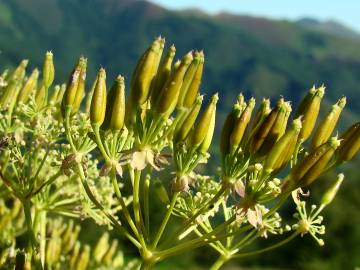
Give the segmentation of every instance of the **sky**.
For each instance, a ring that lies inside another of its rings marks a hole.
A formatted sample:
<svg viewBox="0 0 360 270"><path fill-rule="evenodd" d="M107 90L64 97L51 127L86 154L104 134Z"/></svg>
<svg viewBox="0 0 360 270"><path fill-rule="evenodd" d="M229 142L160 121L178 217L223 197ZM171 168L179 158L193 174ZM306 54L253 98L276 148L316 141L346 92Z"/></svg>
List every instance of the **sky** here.
<svg viewBox="0 0 360 270"><path fill-rule="evenodd" d="M360 32L360 0L150 0L150 1L171 9L198 8L209 13L216 13L221 11L225 11L237 14L245 14L264 17L295 20L304 17L310 17L322 20L334 19Z"/></svg>

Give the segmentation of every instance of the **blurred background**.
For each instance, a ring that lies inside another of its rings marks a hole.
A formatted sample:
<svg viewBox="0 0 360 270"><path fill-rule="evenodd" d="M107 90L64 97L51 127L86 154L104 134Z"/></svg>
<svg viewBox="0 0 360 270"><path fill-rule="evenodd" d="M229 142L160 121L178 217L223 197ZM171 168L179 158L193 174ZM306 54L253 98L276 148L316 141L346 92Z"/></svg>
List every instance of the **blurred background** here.
<svg viewBox="0 0 360 270"><path fill-rule="evenodd" d="M321 113L326 113L332 104L343 95L347 96L348 102L338 129L339 133L352 123L359 120L360 110L360 1L355 0L331 1L319 0L315 1L261 0L246 1L234 0L155 0L151 2L130 0L0 0L0 69L16 66L20 60L26 58L30 60L30 68L41 65L45 50L52 50L54 54L57 84L65 81L70 71L80 55L88 57L88 84L90 85L98 68L102 66L107 69L109 81L117 74L124 74L128 83L137 59L155 37L159 35L166 37L167 45L176 44L178 58L191 49L204 49L206 56L202 92L209 94L219 91L220 103L217 128L218 135L225 116L241 91L248 97L253 96L257 98L269 97L274 101L281 95L297 104L307 90L314 84L318 86L324 83L327 88ZM346 175L345 182L334 203L324 212L326 228L325 247L320 247L309 237L300 238L284 247L268 254L232 263L226 269L354 269L360 266L360 184L359 157L350 164L342 168ZM182 256L181 260L170 261L171 269L207 269L215 255L209 248ZM335 177L335 173L328 173L311 189L314 203L328 185L327 180ZM214 146L211 168L216 168L219 150ZM134 256L133 252L124 244L125 255ZM158 269L168 269L170 264L162 264ZM216 173L212 169L208 169L206 173ZM90 229L95 227L87 223Z"/></svg>

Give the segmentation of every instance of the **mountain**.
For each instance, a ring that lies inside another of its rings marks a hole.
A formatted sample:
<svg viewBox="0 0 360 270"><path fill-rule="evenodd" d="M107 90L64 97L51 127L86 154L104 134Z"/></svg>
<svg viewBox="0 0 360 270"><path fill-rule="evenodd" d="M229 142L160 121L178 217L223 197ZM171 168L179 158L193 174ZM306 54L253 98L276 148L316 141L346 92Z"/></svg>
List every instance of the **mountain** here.
<svg viewBox="0 0 360 270"><path fill-rule="evenodd" d="M218 130L222 125L222 121L234 102L241 89L249 97L270 97L275 101L281 94L287 99L293 100L295 107L306 90L314 84L319 85L323 83L328 87L322 114L342 95L348 96L348 104L343 114L340 130L351 122L358 121L360 113L359 91L360 85L360 42L358 35L336 23L322 22L307 19L296 22L269 19L223 13L212 16L196 10L189 10L180 12L170 11L145 1L126 0L0 0L0 70L9 66L15 66L22 58L30 59L30 69L36 66L41 66L43 56L46 50L53 50L58 83L64 81L80 55L88 56L88 86L94 78L97 69L101 66L105 67L108 73L108 81L119 73L124 75L128 84L137 59L154 38L160 34L166 37L167 45L176 44L178 58L192 48L205 50L206 64L202 90L207 93L220 92ZM344 193L340 189L337 212L333 212L329 221L332 225L326 228L330 237L327 241L331 245L322 249L316 249L313 242L298 241L291 246L271 254L249 260L259 266L259 262L290 269L355 269L354 262L359 261L360 247L358 243L360 231L356 225L360 220L360 216L355 214L359 206L358 186L359 174L355 164L346 165L345 170L354 172L344 182ZM320 187L322 192L328 183Z"/></svg>

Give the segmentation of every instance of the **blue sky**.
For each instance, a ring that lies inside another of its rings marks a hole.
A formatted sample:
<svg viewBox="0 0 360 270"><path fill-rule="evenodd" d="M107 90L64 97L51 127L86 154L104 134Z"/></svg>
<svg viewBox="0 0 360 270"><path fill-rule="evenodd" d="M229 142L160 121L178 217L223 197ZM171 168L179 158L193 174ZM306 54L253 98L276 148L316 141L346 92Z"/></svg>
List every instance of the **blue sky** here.
<svg viewBox="0 0 360 270"><path fill-rule="evenodd" d="M360 32L360 0L149 0L165 7L173 9L180 9L194 7L204 10L210 13L215 13L221 11L227 11L232 13L245 14L275 18L297 19L303 17L311 17L319 19L334 19Z"/></svg>

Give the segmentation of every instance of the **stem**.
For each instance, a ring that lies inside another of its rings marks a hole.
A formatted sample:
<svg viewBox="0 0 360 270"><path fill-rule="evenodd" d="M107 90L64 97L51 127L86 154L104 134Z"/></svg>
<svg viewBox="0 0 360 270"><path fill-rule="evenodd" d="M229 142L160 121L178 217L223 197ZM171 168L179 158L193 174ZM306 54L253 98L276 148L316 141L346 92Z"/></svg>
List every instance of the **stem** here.
<svg viewBox="0 0 360 270"><path fill-rule="evenodd" d="M228 257L223 256L219 256L218 258L211 267L210 270L217 270L221 268L224 264L225 263L229 260Z"/></svg>
<svg viewBox="0 0 360 270"><path fill-rule="evenodd" d="M65 133L70 145L72 150L76 153L77 151L75 146L73 140L70 130L70 116L72 108L71 106L67 106L66 110L65 119Z"/></svg>
<svg viewBox="0 0 360 270"><path fill-rule="evenodd" d="M135 170L134 174L134 178L133 197L133 210L135 219L135 223L137 228L141 235L142 224L141 213L139 194L140 187L141 171L137 170Z"/></svg>
<svg viewBox="0 0 360 270"><path fill-rule="evenodd" d="M99 130L100 130L99 125L97 124L96 124L92 125L92 126L95 136L96 142L100 151L102 154L105 160L108 162L110 161L110 159L107 152L104 147L103 143L102 143Z"/></svg>
<svg viewBox="0 0 360 270"><path fill-rule="evenodd" d="M276 244L273 245L266 248L251 252L244 253L231 256L234 258L239 258L256 255L259 254L272 250L281 246L289 242L297 236L297 235L301 233L299 231L295 231L295 232L285 239Z"/></svg>
<svg viewBox="0 0 360 270"><path fill-rule="evenodd" d="M149 198L150 180L151 175L150 172L146 175L145 179L144 188L144 206L145 224L146 233L149 237L150 231L150 217L149 202Z"/></svg>
<svg viewBox="0 0 360 270"><path fill-rule="evenodd" d="M155 249L162 235L169 220L171 215L177 199L179 194L179 192L175 192L172 198L170 205L162 222L160 228L157 233L153 243L152 246Z"/></svg>
<svg viewBox="0 0 360 270"><path fill-rule="evenodd" d="M47 215L46 211L42 210L40 214L40 255L41 263L44 269L45 265L46 245L46 221Z"/></svg>

